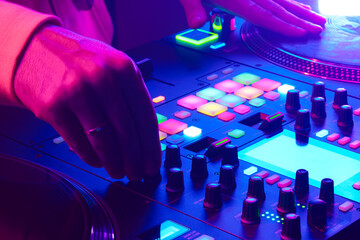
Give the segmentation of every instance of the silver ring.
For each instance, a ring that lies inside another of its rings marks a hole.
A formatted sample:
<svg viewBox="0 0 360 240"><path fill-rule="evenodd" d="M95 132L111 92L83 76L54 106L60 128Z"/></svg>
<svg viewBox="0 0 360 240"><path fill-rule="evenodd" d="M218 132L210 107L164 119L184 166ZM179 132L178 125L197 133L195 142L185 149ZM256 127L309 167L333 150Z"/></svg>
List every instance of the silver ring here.
<svg viewBox="0 0 360 240"><path fill-rule="evenodd" d="M99 127L94 128L86 131L86 134L90 136L92 135L96 135L101 133L103 130L103 126L99 126Z"/></svg>

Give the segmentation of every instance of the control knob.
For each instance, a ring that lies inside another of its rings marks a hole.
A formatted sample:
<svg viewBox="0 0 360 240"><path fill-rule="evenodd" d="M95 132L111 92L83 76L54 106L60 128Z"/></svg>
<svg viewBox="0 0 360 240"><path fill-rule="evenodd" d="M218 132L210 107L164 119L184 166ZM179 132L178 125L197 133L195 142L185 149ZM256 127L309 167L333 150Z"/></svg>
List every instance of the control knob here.
<svg viewBox="0 0 360 240"><path fill-rule="evenodd" d="M264 201L265 199L264 184L263 179L259 176L251 176L249 179L248 188L247 197L250 197L258 199L260 201Z"/></svg>
<svg viewBox="0 0 360 240"><path fill-rule="evenodd" d="M282 240L300 240L301 238L301 233L300 216L296 214L292 213L288 214L287 214L284 219L284 223L282 228L281 237Z"/></svg>
<svg viewBox="0 0 360 240"><path fill-rule="evenodd" d="M327 213L326 202L320 199L316 199L309 202L308 204L307 221L308 225L318 230L324 232L327 224Z"/></svg>
<svg viewBox="0 0 360 240"><path fill-rule="evenodd" d="M333 180L329 178L326 178L321 181L320 193L319 198L324 201L328 204L332 204L334 201L334 184Z"/></svg>
<svg viewBox="0 0 360 240"><path fill-rule="evenodd" d="M285 109L290 112L294 112L300 109L300 105L299 90L294 89L290 89L287 93L286 100Z"/></svg>
<svg viewBox="0 0 360 240"><path fill-rule="evenodd" d="M221 165L220 174L219 182L222 186L222 188L225 192L228 191L232 191L236 188L236 184L234 170L234 166L230 165L223 165L222 167Z"/></svg>
<svg viewBox="0 0 360 240"><path fill-rule="evenodd" d="M239 165L239 161L238 156L237 146L232 144L226 144L223 150L223 154L222 165L231 165L235 167L236 167Z"/></svg>
<svg viewBox="0 0 360 240"><path fill-rule="evenodd" d="M259 205L259 201L255 198L249 197L243 201L243 206L241 218L241 222L244 224L256 224L260 223Z"/></svg>
<svg viewBox="0 0 360 240"><path fill-rule="evenodd" d="M316 81L313 85L311 100L312 101L315 99L313 98L319 97L323 97L326 101L325 92L325 86L324 82L318 81L317 83Z"/></svg>
<svg viewBox="0 0 360 240"><path fill-rule="evenodd" d="M297 113L295 125L295 131L300 132L305 132L303 133L309 132L311 128L310 123L310 114L309 110L305 109L299 109Z"/></svg>
<svg viewBox="0 0 360 240"><path fill-rule="evenodd" d="M338 115L338 119L337 124L339 127L346 128L353 127L354 124L353 119L353 111L351 106L349 105L344 105L340 107Z"/></svg>
<svg viewBox="0 0 360 240"><path fill-rule="evenodd" d="M176 167L179 168L183 165L182 164L180 156L180 148L176 145L169 145L166 147L165 158L164 166L167 170L168 169Z"/></svg>
<svg viewBox="0 0 360 240"><path fill-rule="evenodd" d="M283 214L290 213L294 213L296 212L295 199L295 195L293 189L288 187L285 187L280 189L278 205L277 206L277 210L278 212Z"/></svg>
<svg viewBox="0 0 360 240"><path fill-rule="evenodd" d="M348 105L347 96L347 90L344 88L337 88L335 92L334 101L332 105L335 110L339 110L342 105Z"/></svg>
<svg viewBox="0 0 360 240"><path fill-rule="evenodd" d="M166 191L174 193L183 192L184 190L184 180L183 171L179 168L172 168L168 171L167 176L167 178Z"/></svg>
<svg viewBox="0 0 360 240"><path fill-rule="evenodd" d="M296 195L301 197L307 195L309 192L309 175L307 170L303 169L299 169L296 173L295 183L295 187L294 187Z"/></svg>
<svg viewBox="0 0 360 240"><path fill-rule="evenodd" d="M223 203L222 199L221 190L221 184L212 182L214 183L209 183L206 185L205 196L204 202L203 205L205 208L212 209L216 210L221 208Z"/></svg>
<svg viewBox="0 0 360 240"><path fill-rule="evenodd" d="M324 119L326 116L325 103L325 99L322 97L315 97L312 101L311 117L314 119Z"/></svg>
<svg viewBox="0 0 360 240"><path fill-rule="evenodd" d="M192 159L192 166L190 175L192 179L196 180L201 181L207 178L208 176L207 163L207 159L205 155L194 155Z"/></svg>

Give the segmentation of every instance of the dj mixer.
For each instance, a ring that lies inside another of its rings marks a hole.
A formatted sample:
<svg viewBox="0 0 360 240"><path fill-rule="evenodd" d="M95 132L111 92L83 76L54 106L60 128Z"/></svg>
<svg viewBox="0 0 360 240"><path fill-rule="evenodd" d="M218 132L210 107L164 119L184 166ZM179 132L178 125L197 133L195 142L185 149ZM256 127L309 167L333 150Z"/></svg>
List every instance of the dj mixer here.
<svg viewBox="0 0 360 240"><path fill-rule="evenodd" d="M341 63L341 49L334 50L334 55L316 52L316 57L308 57L312 49L319 48L319 38L309 36L296 40L280 37L215 9L210 23L197 30L187 30L127 52L138 63L153 101L159 124L159 133L163 155L163 162L159 176L145 179L140 183L130 182L126 179L113 179L102 169L95 169L85 164L67 145L51 126L39 120L26 110L8 107L0 107L0 151L3 159L10 159L4 155L24 159L46 172L50 170L66 183L76 187L88 204L90 198L107 217L102 217L104 227L89 227L82 239L118 239L161 240L182 239L202 240L219 239L224 240L241 239L359 239L360 213L360 65L347 54L345 63ZM329 19L324 35L344 30L329 25L334 19ZM104 216L91 210L90 215ZM54 196L52 201L58 200L59 196Z"/></svg>

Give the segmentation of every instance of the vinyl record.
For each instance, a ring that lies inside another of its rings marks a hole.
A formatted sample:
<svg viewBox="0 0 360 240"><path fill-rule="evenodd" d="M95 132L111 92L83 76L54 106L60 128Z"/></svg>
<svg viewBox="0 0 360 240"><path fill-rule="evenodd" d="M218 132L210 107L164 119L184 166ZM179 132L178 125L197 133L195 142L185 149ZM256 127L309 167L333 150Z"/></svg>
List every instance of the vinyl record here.
<svg viewBox="0 0 360 240"><path fill-rule="evenodd" d="M74 181L53 171L29 162L11 157L0 155L0 189L1 193L0 202L0 235L2 240L32 239L36 240L55 239L116 239L112 220L103 204L89 191Z"/></svg>

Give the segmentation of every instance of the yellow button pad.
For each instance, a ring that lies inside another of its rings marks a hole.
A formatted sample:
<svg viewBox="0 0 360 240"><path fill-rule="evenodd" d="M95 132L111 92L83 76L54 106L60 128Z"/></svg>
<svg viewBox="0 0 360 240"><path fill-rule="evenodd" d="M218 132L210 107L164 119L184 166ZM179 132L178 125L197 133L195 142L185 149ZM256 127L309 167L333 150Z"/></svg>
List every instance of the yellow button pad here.
<svg viewBox="0 0 360 240"><path fill-rule="evenodd" d="M209 102L209 103L203 105L197 108L197 111L206 115L213 117L218 115L228 110L228 108L227 107L217 103L213 102Z"/></svg>

